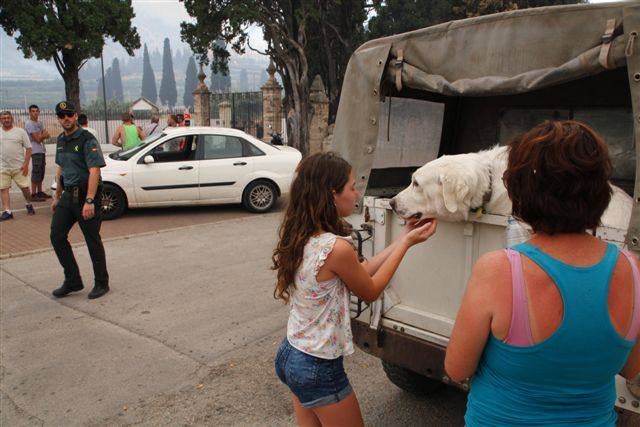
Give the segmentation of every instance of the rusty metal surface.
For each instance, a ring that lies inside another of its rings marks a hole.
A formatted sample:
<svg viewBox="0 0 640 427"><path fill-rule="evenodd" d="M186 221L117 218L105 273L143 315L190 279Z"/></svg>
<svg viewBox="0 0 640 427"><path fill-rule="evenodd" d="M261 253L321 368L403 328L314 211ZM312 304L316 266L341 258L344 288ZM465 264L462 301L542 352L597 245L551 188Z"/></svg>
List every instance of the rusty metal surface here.
<svg viewBox="0 0 640 427"><path fill-rule="evenodd" d="M444 368L444 360L446 348L400 333L383 326L381 333L369 327L367 323L352 319L352 329L354 342L365 352L386 361L403 367L430 378L449 383ZM462 385L452 384L462 388Z"/></svg>

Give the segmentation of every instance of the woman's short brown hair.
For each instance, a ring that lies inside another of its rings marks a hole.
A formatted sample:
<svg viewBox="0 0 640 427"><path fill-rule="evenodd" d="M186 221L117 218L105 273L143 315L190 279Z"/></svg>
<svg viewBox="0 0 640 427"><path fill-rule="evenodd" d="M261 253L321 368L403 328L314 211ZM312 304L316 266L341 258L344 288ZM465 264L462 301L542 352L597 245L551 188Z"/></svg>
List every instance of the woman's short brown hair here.
<svg viewBox="0 0 640 427"><path fill-rule="evenodd" d="M601 217L610 202L612 191L609 182L612 168L607 147L602 138L589 125L568 119L567 121L546 121L514 139L510 144L508 163L503 179L513 204L513 215L531 226L534 231L549 234L582 232L599 226Z"/></svg>

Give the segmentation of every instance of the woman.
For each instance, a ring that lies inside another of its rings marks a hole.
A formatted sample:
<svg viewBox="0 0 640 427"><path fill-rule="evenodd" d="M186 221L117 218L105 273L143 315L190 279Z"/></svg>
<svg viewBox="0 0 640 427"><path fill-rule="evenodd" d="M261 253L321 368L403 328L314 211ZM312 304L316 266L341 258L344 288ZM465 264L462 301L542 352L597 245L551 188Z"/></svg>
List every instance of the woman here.
<svg viewBox="0 0 640 427"><path fill-rule="evenodd" d="M359 197L351 167L345 160L332 153L314 154L301 162L291 188L290 201L280 231L280 239L273 256L274 268L277 272L277 282L274 296L288 302L291 307L286 336L275 359L276 374L291 390L294 409L299 426L334 425L355 426L363 424L358 402L343 368L343 356L354 352L350 326L349 307L349 290L367 302L375 301L388 283L409 247L428 239L436 230L436 220L408 224L399 240L368 261L360 263L349 236L349 228L342 218L351 214Z"/></svg>
<svg viewBox="0 0 640 427"><path fill-rule="evenodd" d="M531 226L534 233L530 240L509 250L492 252L481 257L473 269L453 330L445 361L446 371L455 382L472 377L465 421L468 426L493 425L556 425L615 426L615 373L630 379L640 371L640 348L637 339L640 322L640 288L637 258L594 237L586 231L596 228L611 196L609 181L611 169L607 148L602 139L590 127L575 121L544 122L512 142L504 181L513 204L513 215Z"/></svg>

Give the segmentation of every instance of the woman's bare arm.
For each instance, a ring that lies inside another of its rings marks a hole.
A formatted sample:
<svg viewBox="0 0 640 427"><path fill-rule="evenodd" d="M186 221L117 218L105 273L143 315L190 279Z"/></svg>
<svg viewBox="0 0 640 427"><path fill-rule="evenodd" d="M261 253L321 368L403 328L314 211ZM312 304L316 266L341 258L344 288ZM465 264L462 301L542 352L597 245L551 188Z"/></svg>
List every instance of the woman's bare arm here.
<svg viewBox="0 0 640 427"><path fill-rule="evenodd" d="M473 269L459 310L456 319L445 357L445 369L450 378L456 382L460 382L472 376L476 370L483 351L490 334L493 315L492 309L495 296L496 271L505 270L499 266L509 262L502 252L491 252L484 255L478 260Z"/></svg>

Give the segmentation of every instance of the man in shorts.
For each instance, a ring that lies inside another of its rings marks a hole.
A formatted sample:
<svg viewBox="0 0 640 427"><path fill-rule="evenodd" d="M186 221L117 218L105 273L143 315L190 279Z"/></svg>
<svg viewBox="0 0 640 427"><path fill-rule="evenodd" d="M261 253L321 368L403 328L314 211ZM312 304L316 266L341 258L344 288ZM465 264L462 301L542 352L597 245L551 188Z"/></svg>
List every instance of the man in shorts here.
<svg viewBox="0 0 640 427"><path fill-rule="evenodd" d="M10 204L10 193L11 181L15 182L22 192L26 203L26 210L29 215L36 214L31 202L30 184L28 176L32 148L28 135L24 129L13 126L13 119L12 114L8 111L2 111L0 114L0 121L2 128L0 131L0 196L2 203L3 212L0 216L0 221L4 221L13 219L13 215Z"/></svg>
<svg viewBox="0 0 640 427"><path fill-rule="evenodd" d="M32 151L31 160L32 164L31 185L31 199L34 201L43 201L52 197L43 192L42 185L44 179L46 164L46 153L45 142L50 136L43 124L38 120L40 111L37 105L33 104L29 106L29 118L25 123L25 129L30 139Z"/></svg>

